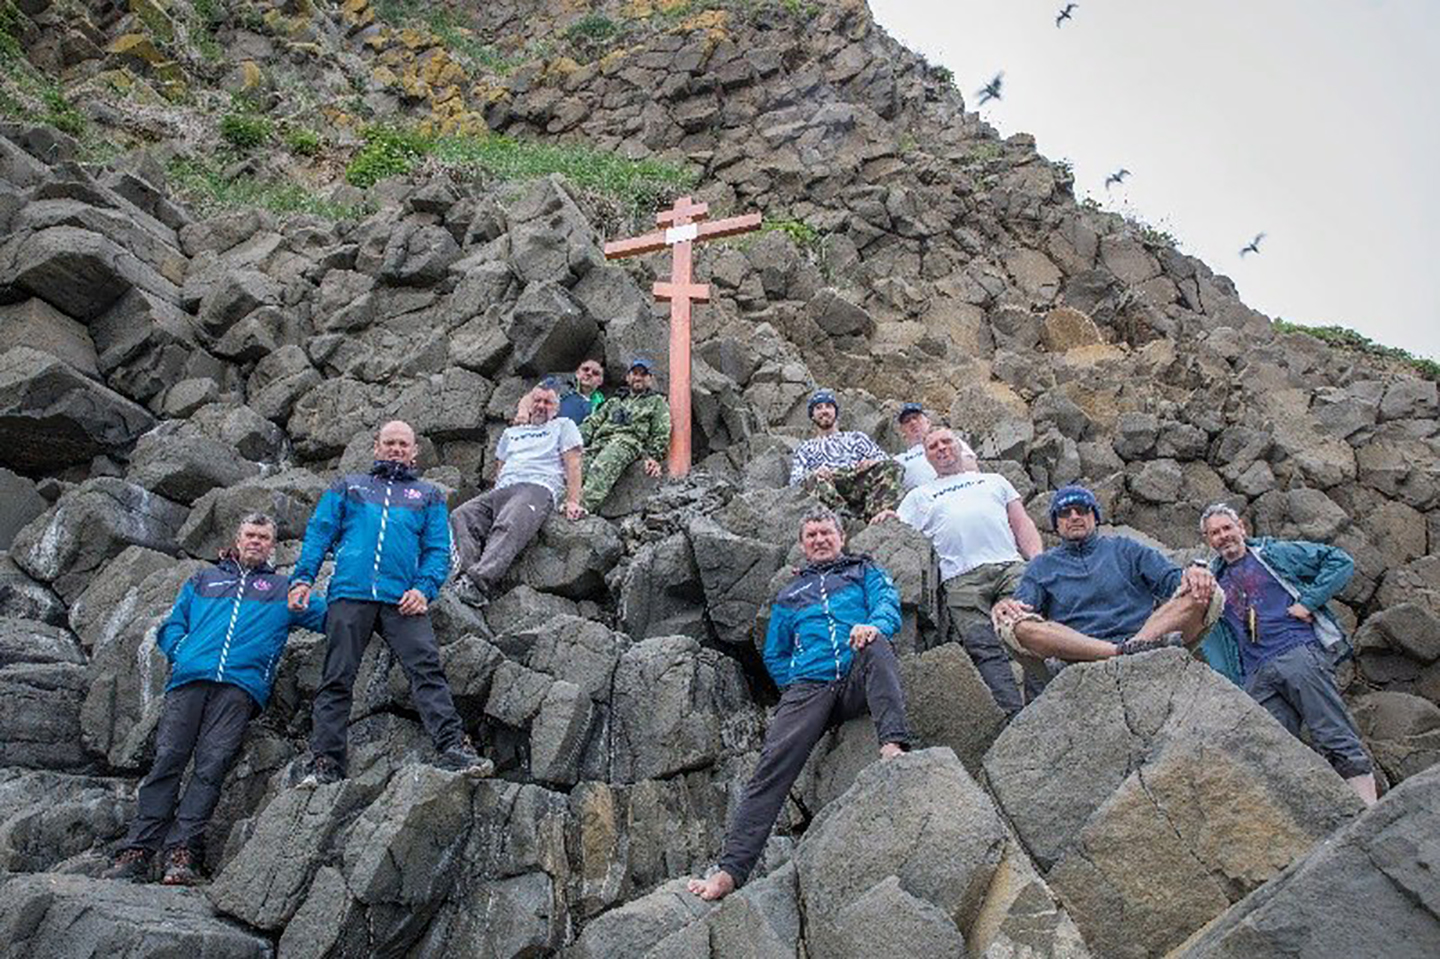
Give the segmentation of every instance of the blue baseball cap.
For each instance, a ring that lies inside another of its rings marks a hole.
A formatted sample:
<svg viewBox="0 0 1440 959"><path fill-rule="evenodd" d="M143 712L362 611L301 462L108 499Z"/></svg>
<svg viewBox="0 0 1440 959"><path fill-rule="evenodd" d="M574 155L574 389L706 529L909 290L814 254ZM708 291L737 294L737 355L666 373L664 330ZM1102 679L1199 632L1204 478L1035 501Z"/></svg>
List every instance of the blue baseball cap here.
<svg viewBox="0 0 1440 959"><path fill-rule="evenodd" d="M627 370L632 370L638 367L649 373L653 374L654 370L653 361L643 356L636 356L629 363Z"/></svg>
<svg viewBox="0 0 1440 959"><path fill-rule="evenodd" d="M896 416L896 422L903 422L906 417L912 414L924 414L924 408L922 404L913 402L908 402L903 404Z"/></svg>
<svg viewBox="0 0 1440 959"><path fill-rule="evenodd" d="M1094 494L1087 488L1077 485L1067 485L1056 491L1050 503L1049 514L1052 530L1058 530L1058 515L1061 510L1074 506L1084 506L1089 508L1095 517L1097 524L1101 521L1101 507Z"/></svg>
<svg viewBox="0 0 1440 959"><path fill-rule="evenodd" d="M815 407L821 404L829 404L835 407L837 416L840 408L838 401L833 391L821 388L815 391L809 399L807 405L807 416L812 415Z"/></svg>

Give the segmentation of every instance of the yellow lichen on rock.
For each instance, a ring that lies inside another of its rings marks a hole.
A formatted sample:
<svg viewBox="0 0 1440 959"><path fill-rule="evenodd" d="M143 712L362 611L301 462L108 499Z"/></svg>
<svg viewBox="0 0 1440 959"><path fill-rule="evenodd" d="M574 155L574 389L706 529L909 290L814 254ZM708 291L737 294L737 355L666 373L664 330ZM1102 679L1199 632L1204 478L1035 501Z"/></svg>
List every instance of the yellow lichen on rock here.
<svg viewBox="0 0 1440 959"><path fill-rule="evenodd" d="M371 73L372 82L382 88L387 88L399 84L399 77L388 66L382 65L373 69Z"/></svg>
<svg viewBox="0 0 1440 959"><path fill-rule="evenodd" d="M689 32L702 30L712 34L717 34L722 37L729 37L729 32L725 29L730 20L730 12L716 9L702 11L681 21L677 27L677 31Z"/></svg>
<svg viewBox="0 0 1440 959"><path fill-rule="evenodd" d="M240 65L241 90L248 91L259 88L264 82L264 75L259 65L253 60L245 60Z"/></svg>
<svg viewBox="0 0 1440 959"><path fill-rule="evenodd" d="M165 61L166 57L161 53L149 37L139 33L127 33L116 38L107 48L107 52L123 57L128 57L146 64L157 64Z"/></svg>

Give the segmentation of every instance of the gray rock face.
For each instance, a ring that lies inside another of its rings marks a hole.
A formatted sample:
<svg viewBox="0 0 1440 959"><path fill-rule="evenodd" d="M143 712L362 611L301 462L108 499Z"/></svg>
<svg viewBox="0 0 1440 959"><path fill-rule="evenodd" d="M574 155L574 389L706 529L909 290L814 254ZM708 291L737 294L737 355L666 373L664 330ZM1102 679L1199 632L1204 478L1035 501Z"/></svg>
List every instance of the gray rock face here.
<svg viewBox="0 0 1440 959"><path fill-rule="evenodd" d="M8 343L25 345L50 354L90 378L99 378L95 345L86 327L36 297L20 303L0 306L0 328L5 330Z"/></svg>
<svg viewBox="0 0 1440 959"><path fill-rule="evenodd" d="M260 473L258 465L243 459L229 446L202 436L175 436L174 430L153 432L141 438L133 453L127 480L173 501L189 505L214 488L233 486Z"/></svg>
<svg viewBox="0 0 1440 959"><path fill-rule="evenodd" d="M6 944L5 956L77 957L104 955L184 955L198 959L266 959L274 953L269 941L215 917L199 890L150 885L133 885L92 879L81 876L40 873L11 877L2 886L5 905L0 911L0 937Z"/></svg>
<svg viewBox="0 0 1440 959"><path fill-rule="evenodd" d="M178 291L172 282L161 276L131 253L105 236L72 226L53 226L24 235L0 254L5 259L0 264L5 279L22 289L47 300L66 314L81 321L88 321L103 312L131 287L136 286L174 301L178 298Z"/></svg>
<svg viewBox="0 0 1440 959"><path fill-rule="evenodd" d="M1408 778L1440 762L1440 707L1421 697L1400 692L1380 691L1361 696L1353 703L1353 714L1368 747L1392 784Z"/></svg>
<svg viewBox="0 0 1440 959"><path fill-rule="evenodd" d="M18 663L68 663L85 666L86 659L73 635L67 630L40 622L0 617L0 667Z"/></svg>
<svg viewBox="0 0 1440 959"><path fill-rule="evenodd" d="M1440 824L1440 770L1431 769L1400 785L1363 816L1337 832L1284 873L1236 904L1179 954L1188 959L1296 957L1307 959L1344 955L1364 959L1399 955L1429 956L1440 950L1440 904L1434 870L1434 839ZM1344 890L1344 899L1336 901L1337 890Z"/></svg>
<svg viewBox="0 0 1440 959"><path fill-rule="evenodd" d="M517 370L523 374L538 376L550 371L566 371L574 369L590 352L599 330L594 318L584 311L567 290L553 282L545 281L528 286L516 303L505 327L506 336L513 345L513 357Z"/></svg>
<svg viewBox="0 0 1440 959"><path fill-rule="evenodd" d="M716 763L724 754L744 751L758 744L759 713L750 702L739 666L732 660L685 637L655 637L635 645L621 656L615 675L611 722L612 778L620 783L662 777Z"/></svg>
<svg viewBox="0 0 1440 959"><path fill-rule="evenodd" d="M43 872L91 849L94 845L120 839L134 807L128 782L44 771L9 769L0 771L0 869L12 872Z"/></svg>
<svg viewBox="0 0 1440 959"><path fill-rule="evenodd" d="M925 943L956 942L975 920L1005 846L1005 830L990 800L948 750L938 749L912 753L868 766L844 795L829 805L808 831L794 854L810 952L826 955L857 955L874 940L872 924L881 917L880 903L889 903L896 911L886 928L896 933L913 929ZM902 902L883 884L893 876L909 898ZM904 946L906 955L933 955Z"/></svg>
<svg viewBox="0 0 1440 959"><path fill-rule="evenodd" d="M907 718L919 747L949 747L972 775L979 776L984 755L1004 727L1004 716L964 649L955 643L947 643L919 655L902 658L900 662L902 682L905 692Z"/></svg>
<svg viewBox="0 0 1440 959"><path fill-rule="evenodd" d="M154 423L150 413L51 355L27 346L14 346L0 356L0 449L0 463L24 473L39 473L90 460L95 455L124 448Z"/></svg>
<svg viewBox="0 0 1440 959"><path fill-rule="evenodd" d="M81 712L85 744L116 767L137 771L148 761L154 730L162 710L164 688L170 676L167 660L155 645L155 633L185 580L204 565L194 561L174 563L147 576L126 593L125 600L106 619L96 632L96 643L88 669L89 686ZM138 566L144 559L135 557Z"/></svg>
<svg viewBox="0 0 1440 959"><path fill-rule="evenodd" d="M0 667L0 766L19 766L41 769L80 769L89 765L93 759L83 744L80 712L87 688L85 667L71 663L23 663Z"/></svg>
<svg viewBox="0 0 1440 959"><path fill-rule="evenodd" d="M232 542L240 520L250 512L263 512L277 522L277 540L297 539L302 537L309 518L326 487L325 482L307 470L295 468L245 481L233 486L214 488L197 499L176 536L178 543L193 556L212 557Z"/></svg>
<svg viewBox="0 0 1440 959"><path fill-rule="evenodd" d="M1173 947L1244 894L1266 881L1357 812L1358 801L1324 761L1288 733L1242 691L1181 651L1167 651L1068 668L1001 733L984 760L985 773L995 796L1050 885L1065 902L1089 945L1102 955L1149 956Z"/></svg>
<svg viewBox="0 0 1440 959"><path fill-rule="evenodd" d="M0 466L0 501L6 504L5 516L0 517L0 550L8 550L17 532L32 520L44 512L48 505L36 490L35 483Z"/></svg>
<svg viewBox="0 0 1440 959"><path fill-rule="evenodd" d="M179 505L136 486L114 478L104 477L90 480L62 496L57 504L21 531L12 547L11 556L21 568L37 579L49 583L63 599L73 600L99 571L103 564L132 544L173 554L177 552L176 537L189 512Z"/></svg>
<svg viewBox="0 0 1440 959"><path fill-rule="evenodd" d="M620 556L621 544L617 533L611 524L594 516L573 522L556 513L551 513L537 535L516 560L510 576L537 589L573 599L594 598L604 591L604 574Z"/></svg>

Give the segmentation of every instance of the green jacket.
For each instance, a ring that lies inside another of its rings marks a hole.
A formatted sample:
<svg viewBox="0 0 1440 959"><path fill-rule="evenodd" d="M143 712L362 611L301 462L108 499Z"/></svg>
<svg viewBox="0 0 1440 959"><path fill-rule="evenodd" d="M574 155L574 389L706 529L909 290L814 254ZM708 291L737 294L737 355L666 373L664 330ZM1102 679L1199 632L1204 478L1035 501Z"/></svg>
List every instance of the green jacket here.
<svg viewBox="0 0 1440 959"><path fill-rule="evenodd" d="M671 426L669 406L664 396L654 390L635 395L624 390L606 400L580 424L580 433L587 449L597 449L612 441L624 439L637 444L646 457L663 462L668 448Z"/></svg>

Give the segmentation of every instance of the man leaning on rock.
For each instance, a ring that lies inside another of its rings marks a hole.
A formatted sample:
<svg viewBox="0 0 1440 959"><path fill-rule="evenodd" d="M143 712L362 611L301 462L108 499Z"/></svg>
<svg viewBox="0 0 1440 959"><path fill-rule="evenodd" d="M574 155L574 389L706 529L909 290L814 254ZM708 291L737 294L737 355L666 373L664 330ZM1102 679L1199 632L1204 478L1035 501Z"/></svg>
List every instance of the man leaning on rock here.
<svg viewBox="0 0 1440 959"><path fill-rule="evenodd" d="M881 758L891 758L908 748L910 740L897 662L890 639L901 627L899 596L890 575L867 556L844 553L844 531L838 515L823 507L810 511L800 525L800 543L807 564L774 599L764 650L764 663L782 693L767 729L759 763L742 796L727 833L717 870L706 879L690 879L688 890L706 900L720 899L745 883L758 860L784 800L817 742L827 730L868 710L876 724Z"/></svg>
<svg viewBox="0 0 1440 959"><path fill-rule="evenodd" d="M455 511L452 522L460 572L453 587L458 597L472 606L485 607L516 557L535 536L563 492L565 517L574 521L586 514L580 505L582 444L578 428L570 418L556 415L560 400L554 388L541 384L530 391L527 404L528 424L510 426L500 436L495 453L499 465L494 488L469 500Z"/></svg>
<svg viewBox="0 0 1440 959"><path fill-rule="evenodd" d="M867 522L873 521L878 514L894 510L899 504L904 470L882 450L871 437L861 431L842 431L838 430L839 402L832 390L819 389L807 401L807 413L815 429L814 436L800 444L793 454L789 485L800 485L814 492L822 504L830 509L846 511Z"/></svg>
<svg viewBox="0 0 1440 959"><path fill-rule="evenodd" d="M438 767L473 775L489 775L494 765L478 756L465 735L439 657L428 609L450 572L450 533L444 493L419 479L415 466L419 446L412 428L402 421L382 425L376 437L371 471L338 477L327 489L310 520L289 589L289 608L302 611L310 601L313 583L327 554L334 554L334 570L328 586L327 653L312 712L311 754L294 770L297 785L308 788L337 782L346 775L347 731L354 682L364 648L378 630L409 677L413 703L439 755Z"/></svg>
<svg viewBox="0 0 1440 959"><path fill-rule="evenodd" d="M1042 539L1014 486L1001 474L980 472L972 452L948 427L937 427L929 432L922 445L935 478L908 492L899 507L897 517L929 538L937 555L951 634L966 650L999 707L1010 718L1020 711L1024 703L1012 672L1011 659L994 632L989 613L996 602L1012 596L1026 569L1026 561L1041 553Z"/></svg>
<svg viewBox="0 0 1440 959"><path fill-rule="evenodd" d="M1225 613L1202 642L1202 651L1212 666L1236 682L1297 738L1302 725L1309 730L1311 742L1367 805L1377 802L1377 789L1372 766L1354 722L1339 693L1334 672L1335 658L1350 651L1343 632L1326 604L1348 583L1355 567L1350 556L1338 547L1304 541L1248 538L1243 520L1234 509L1221 502L1205 509L1199 525L1207 543L1218 555L1211 568L1226 598Z"/></svg>
<svg viewBox="0 0 1440 959"><path fill-rule="evenodd" d="M991 610L996 629L1029 674L1045 675L1043 660L1053 658L1066 662L1093 661L1171 646L1194 647L1222 613L1225 599L1204 563L1180 569L1157 550L1127 537L1099 535L1100 505L1091 491L1082 486L1066 486L1055 492L1049 511L1050 521L1062 542L1032 559L1012 598L999 601Z"/></svg>
<svg viewBox="0 0 1440 959"><path fill-rule="evenodd" d="M171 673L157 730L155 762L139 786L136 815L106 878L133 879L148 877L155 852L163 849L164 884L187 885L199 882L205 830L217 804L224 779L237 754L250 719L263 709L271 692L279 659L292 629L324 630L325 602L318 598L304 610L288 610L285 598L287 579L270 567L277 532L274 521L259 513L246 516L239 525L234 541L217 563L195 574L184 585L170 613L157 632L156 644L171 662ZM193 757L193 769L182 799L179 795L183 773Z"/></svg>

